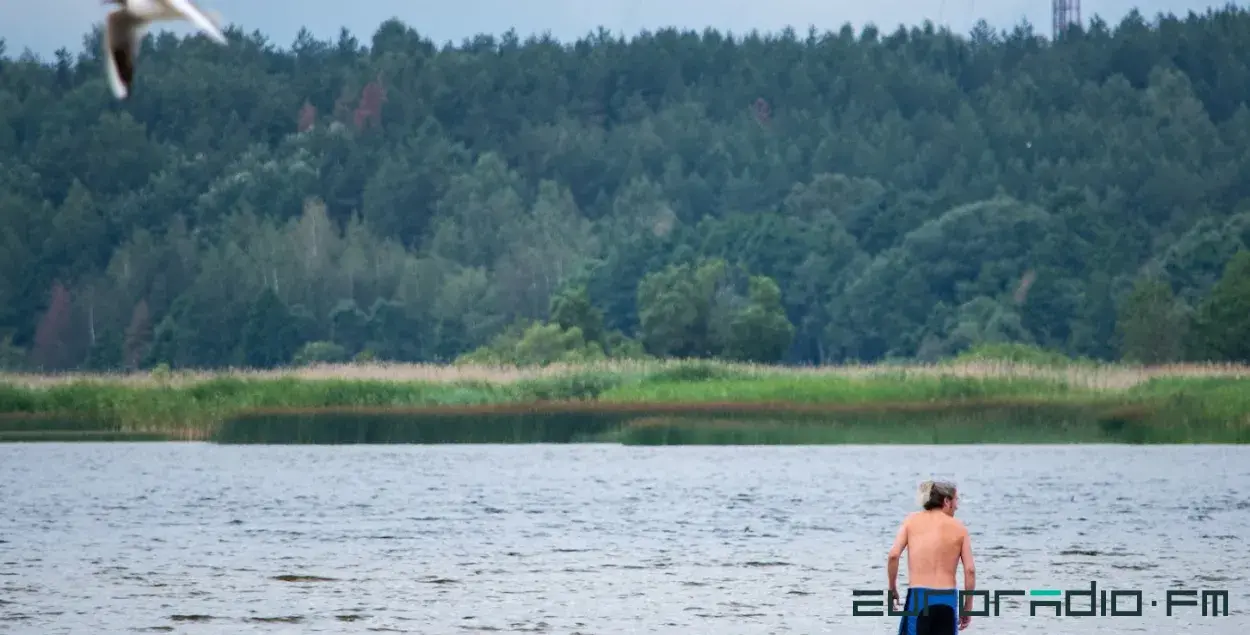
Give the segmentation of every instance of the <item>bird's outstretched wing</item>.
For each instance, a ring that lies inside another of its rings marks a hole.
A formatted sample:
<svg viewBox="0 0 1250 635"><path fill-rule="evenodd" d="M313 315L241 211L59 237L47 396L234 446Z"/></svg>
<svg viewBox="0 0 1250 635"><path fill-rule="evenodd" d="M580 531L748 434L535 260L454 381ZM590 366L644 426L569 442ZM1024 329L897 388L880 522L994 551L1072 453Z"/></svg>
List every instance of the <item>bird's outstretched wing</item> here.
<svg viewBox="0 0 1250 635"><path fill-rule="evenodd" d="M214 20L213 20L189 0L166 0L170 7L182 14L215 41L223 45L228 43L226 38Z"/></svg>
<svg viewBox="0 0 1250 635"><path fill-rule="evenodd" d="M133 80L139 47L146 25L122 9L110 13L107 18L105 35L103 39L104 47L104 61L111 90L117 99L124 99L128 97Z"/></svg>

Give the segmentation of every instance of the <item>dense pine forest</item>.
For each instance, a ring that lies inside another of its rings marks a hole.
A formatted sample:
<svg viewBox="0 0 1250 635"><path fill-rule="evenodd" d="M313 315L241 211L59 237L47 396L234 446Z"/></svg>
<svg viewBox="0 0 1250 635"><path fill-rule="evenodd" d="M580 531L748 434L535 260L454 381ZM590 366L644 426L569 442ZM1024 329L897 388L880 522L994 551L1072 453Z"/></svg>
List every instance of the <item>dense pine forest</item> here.
<svg viewBox="0 0 1250 635"><path fill-rule="evenodd" d="M150 35L143 46L132 100L116 103L105 85L97 30L48 61L0 49L0 368L43 371L252 366L353 359L535 363L644 355L718 358L799 364L943 359L980 344L1015 341L1078 357L1149 362L1250 359L1250 14L1232 9L1149 20L1133 13L1114 26L1098 19L1051 42L1026 24L998 33L982 23L967 36L924 27L754 35L668 30L622 38L600 32L575 42L483 36L443 49L398 21L383 23L367 44L344 32L331 43L302 34L286 48L234 27L227 48L199 36Z"/></svg>

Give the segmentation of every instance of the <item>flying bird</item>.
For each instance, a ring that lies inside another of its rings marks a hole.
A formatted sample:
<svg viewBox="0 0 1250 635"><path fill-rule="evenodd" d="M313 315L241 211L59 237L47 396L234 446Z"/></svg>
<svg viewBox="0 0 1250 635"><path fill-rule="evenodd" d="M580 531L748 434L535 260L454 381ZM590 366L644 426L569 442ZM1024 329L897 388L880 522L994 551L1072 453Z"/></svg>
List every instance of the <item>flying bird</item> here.
<svg viewBox="0 0 1250 635"><path fill-rule="evenodd" d="M104 39L106 70L111 89L117 99L124 100L129 96L134 77L136 61L142 39L151 22L160 21L188 20L215 41L223 45L227 44L227 40L218 26L217 13L207 14L189 0L102 0L102 4L117 4L119 8L110 12L107 19Z"/></svg>

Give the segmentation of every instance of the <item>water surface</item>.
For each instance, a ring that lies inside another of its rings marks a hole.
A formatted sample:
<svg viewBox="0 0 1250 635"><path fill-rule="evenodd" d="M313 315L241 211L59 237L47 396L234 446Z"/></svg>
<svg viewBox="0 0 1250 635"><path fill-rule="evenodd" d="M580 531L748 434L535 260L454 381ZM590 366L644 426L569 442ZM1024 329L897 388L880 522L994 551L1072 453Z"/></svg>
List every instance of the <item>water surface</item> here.
<svg viewBox="0 0 1250 635"><path fill-rule="evenodd" d="M1027 600L1003 600L1000 617L974 618L972 633L1245 633L1250 625L1250 579L1241 560L1250 529L1250 449L1243 446L991 446L637 447L610 445L254 446L78 443L0 445L0 634L157 632L216 633L616 633L731 634L894 633L897 617L852 617L852 588L883 588L885 554L919 479L953 478L961 485L961 516L973 533L980 588L1083 588L1142 590L1145 617L1029 617ZM1203 618L1195 606L1165 618L1164 594L1178 588L1229 590L1230 616Z"/></svg>

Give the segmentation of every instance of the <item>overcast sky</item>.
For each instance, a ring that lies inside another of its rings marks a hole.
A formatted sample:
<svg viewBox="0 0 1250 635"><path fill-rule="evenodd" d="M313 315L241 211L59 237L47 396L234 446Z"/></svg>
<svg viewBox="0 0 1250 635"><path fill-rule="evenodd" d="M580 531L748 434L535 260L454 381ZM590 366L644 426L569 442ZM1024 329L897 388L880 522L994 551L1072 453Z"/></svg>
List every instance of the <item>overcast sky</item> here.
<svg viewBox="0 0 1250 635"><path fill-rule="evenodd" d="M914 25L927 18L966 34L977 19L984 18L997 28L1008 28L1027 18L1039 33L1050 34L1050 0L453 0L198 0L246 31L259 30L281 47L289 46L300 27L306 27L320 39L333 39L344 25L366 45L379 23L394 16L441 44L484 32L498 34L514 27L522 36L547 30L562 40L574 39L601 25L613 31L628 33L665 26L701 29L709 26L738 33L751 30L772 31L790 25L802 34L810 24L821 30L836 30L847 21L858 27L869 21L888 31L900 24ZM83 36L108 10L97 0L0 0L0 37L7 41L8 55L18 55L27 47L44 57L63 45L74 53L81 49ZM1096 13L1114 25L1134 6L1149 18L1160 12L1182 14L1227 4L1197 0L1083 0L1084 21Z"/></svg>

